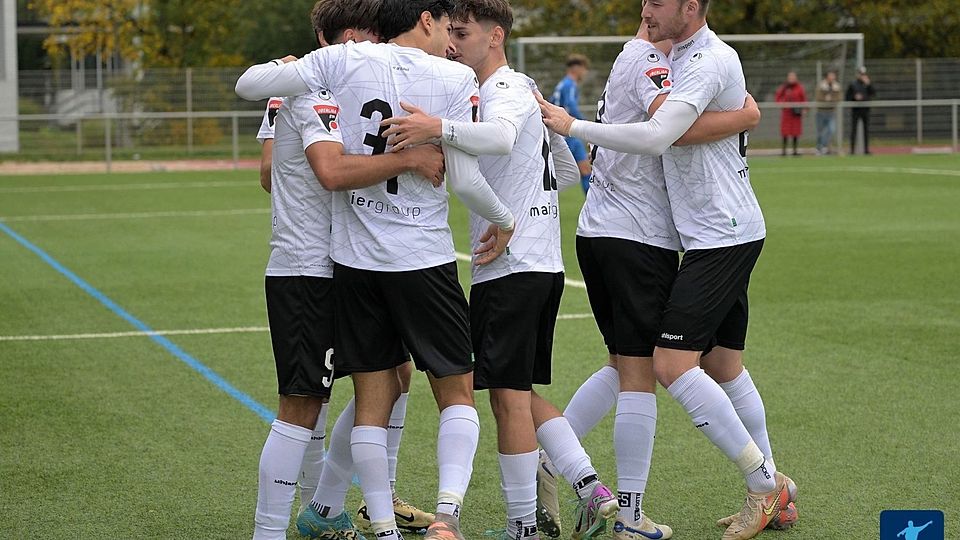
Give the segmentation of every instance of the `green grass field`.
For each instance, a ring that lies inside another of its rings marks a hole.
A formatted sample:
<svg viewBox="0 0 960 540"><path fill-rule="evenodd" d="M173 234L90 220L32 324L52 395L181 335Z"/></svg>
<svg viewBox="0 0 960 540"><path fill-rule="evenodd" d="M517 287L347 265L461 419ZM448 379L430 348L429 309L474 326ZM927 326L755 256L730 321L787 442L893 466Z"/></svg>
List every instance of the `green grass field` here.
<svg viewBox="0 0 960 540"><path fill-rule="evenodd" d="M147 336L115 335L139 330L53 268L59 263L151 329L165 331L220 329L217 333L169 334L168 340L258 402L276 410L276 384L266 322L262 285L269 231L269 198L260 191L255 171L236 172L0 178L0 538L250 538L257 488L257 462L269 424ZM876 539L883 509L942 509L947 515L947 538L960 538L956 501L960 495L960 403L956 362L960 348L960 159L956 156L752 160L753 181L766 214L769 235L751 286L752 320L746 361L764 397L777 465L799 483L801 521L791 532L764 532L763 538L820 539ZM720 538L713 521L738 509L745 488L735 468L696 431L680 407L661 388L657 442L644 509L674 527L676 539ZM583 290L568 286L560 313L577 317L558 321L553 386L543 392L562 407L582 381L602 364L605 353ZM400 458L400 495L429 509L436 494L435 441L437 414L424 377L416 376ZM494 423L484 394L476 395L484 429L463 522L469 540L482 538L484 529L501 526L503 511L497 466ZM611 415L584 441L604 479L615 484ZM561 198L568 278L580 278L572 243L582 194L568 191ZM467 251L465 211L456 204L453 217L459 251ZM333 417L353 392L347 383L335 391ZM30 242L56 261L45 260L21 242ZM349 506L360 500L354 489Z"/></svg>

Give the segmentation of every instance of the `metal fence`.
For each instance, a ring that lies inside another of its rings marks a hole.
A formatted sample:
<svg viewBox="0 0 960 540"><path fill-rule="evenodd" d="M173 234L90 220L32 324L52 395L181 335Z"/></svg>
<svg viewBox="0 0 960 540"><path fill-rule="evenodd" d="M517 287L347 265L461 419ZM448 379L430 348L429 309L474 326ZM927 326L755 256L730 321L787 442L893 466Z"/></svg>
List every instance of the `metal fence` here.
<svg viewBox="0 0 960 540"><path fill-rule="evenodd" d="M162 69L130 73L108 73L52 71L20 71L20 114L16 118L4 117L0 121L18 120L21 152L14 154L0 154L0 160L111 161L117 159L237 159L256 156L259 148L254 138L265 103L250 103L237 98L232 88L242 70L238 68L178 70ZM960 59L866 60L866 65L877 92L877 101L871 102L871 146L957 148L957 102L960 98ZM748 87L765 113L761 124L750 137L753 148L778 147L780 110L784 105L772 103L774 92L788 70L796 70L811 100L820 74L835 66L828 61L802 61L789 66L779 61L744 61ZM616 44L605 44L609 49L601 57L606 64L595 61L592 75L581 90L582 111L592 116L608 70L620 47ZM536 78L545 92L549 92L563 71L563 66L541 62L531 55L526 58L527 73ZM812 148L816 139L815 104L809 102L804 123L803 145ZM836 141L840 150L849 147L841 142L849 136L848 103L838 108ZM850 81L845 75L842 84Z"/></svg>

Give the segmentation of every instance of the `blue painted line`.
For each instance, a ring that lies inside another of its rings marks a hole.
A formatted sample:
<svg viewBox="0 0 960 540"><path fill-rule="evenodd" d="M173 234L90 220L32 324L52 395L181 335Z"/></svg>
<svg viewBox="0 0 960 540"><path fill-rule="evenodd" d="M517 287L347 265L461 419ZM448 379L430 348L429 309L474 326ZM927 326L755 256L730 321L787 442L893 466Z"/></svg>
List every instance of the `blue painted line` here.
<svg viewBox="0 0 960 540"><path fill-rule="evenodd" d="M190 355L164 336L154 335L147 336L192 369L270 424L275 418L275 413L232 385L210 368ZM151 328L128 312L109 298L64 266L41 249L0 221L0 230L7 234L21 245L35 254L50 266L138 330L144 332L155 332Z"/></svg>

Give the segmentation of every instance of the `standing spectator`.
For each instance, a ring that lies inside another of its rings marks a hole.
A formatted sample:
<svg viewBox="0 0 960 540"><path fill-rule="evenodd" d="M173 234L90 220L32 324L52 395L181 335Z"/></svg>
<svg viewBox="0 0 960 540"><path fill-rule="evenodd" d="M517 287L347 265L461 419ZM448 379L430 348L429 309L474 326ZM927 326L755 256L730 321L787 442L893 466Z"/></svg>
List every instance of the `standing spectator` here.
<svg viewBox="0 0 960 540"><path fill-rule="evenodd" d="M798 138L802 135L804 108L800 107L783 108L781 114L781 134L783 139L782 155L787 156L788 139L792 139L794 156L798 156ZM786 82L776 90L775 101L779 103L803 103L807 101L804 87L799 81L795 72L791 71L787 75Z"/></svg>
<svg viewBox="0 0 960 540"><path fill-rule="evenodd" d="M836 133L836 105L842 98L842 88L837 79L837 71L830 70L819 84L816 91L816 99L818 103L817 122L817 153L821 155L830 153L831 142Z"/></svg>
<svg viewBox="0 0 960 540"><path fill-rule="evenodd" d="M863 102L867 102L873 99L876 93L868 75L865 67L861 66L858 70L858 77L847 87L845 101ZM862 122L863 126L864 153L868 155L871 153L869 149L869 124L870 108L861 106L852 108L851 148L850 153L854 155L856 144L858 126L858 122Z"/></svg>
<svg viewBox="0 0 960 540"><path fill-rule="evenodd" d="M584 119L578 107L579 97L579 84L589 71L589 59L581 54L571 54L566 60L566 75L557 85L550 100L554 104L563 108L576 119ZM585 194L589 188L589 184L592 168L586 147L579 139L572 137L567 137L566 142L578 164L581 175L581 184Z"/></svg>

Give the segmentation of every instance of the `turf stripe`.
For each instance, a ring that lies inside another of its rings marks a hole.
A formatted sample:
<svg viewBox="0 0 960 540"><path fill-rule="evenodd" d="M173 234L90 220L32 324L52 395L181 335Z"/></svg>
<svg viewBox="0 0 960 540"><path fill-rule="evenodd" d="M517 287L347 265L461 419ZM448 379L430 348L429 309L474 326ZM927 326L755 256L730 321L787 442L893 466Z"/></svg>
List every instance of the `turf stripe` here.
<svg viewBox="0 0 960 540"><path fill-rule="evenodd" d="M252 184L247 181L213 181L209 182L174 182L127 184L101 184L79 185L35 186L11 187L0 187L0 193L20 194L41 193L76 192L119 191L154 190L196 188L200 189L234 187L248 187Z"/></svg>
<svg viewBox="0 0 960 540"><path fill-rule="evenodd" d="M245 393L236 388L211 369L184 351L178 346L163 336L159 335L147 325L135 317L102 293L75 274L38 247L14 231L5 224L0 221L0 230L24 247L35 254L50 266L109 309L115 314L125 320L213 384L246 407L268 423L275 419L274 413Z"/></svg>
<svg viewBox="0 0 960 540"><path fill-rule="evenodd" d="M79 221L92 220L148 219L153 218L235 216L267 214L271 212L271 208L256 208L252 209L213 210L201 211L176 211L129 213L70 214L48 215L17 216L0 217L0 222L14 223L19 222Z"/></svg>

